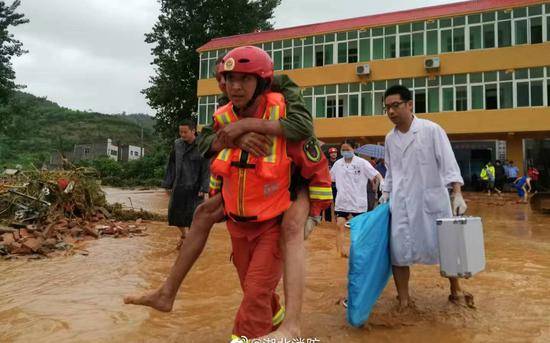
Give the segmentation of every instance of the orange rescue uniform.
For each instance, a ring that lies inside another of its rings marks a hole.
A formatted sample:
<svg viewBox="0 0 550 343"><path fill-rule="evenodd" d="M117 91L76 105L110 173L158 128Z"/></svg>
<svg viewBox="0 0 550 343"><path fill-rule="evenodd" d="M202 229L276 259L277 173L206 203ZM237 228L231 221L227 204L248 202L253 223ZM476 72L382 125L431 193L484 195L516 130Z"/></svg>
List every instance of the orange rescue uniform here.
<svg viewBox="0 0 550 343"><path fill-rule="evenodd" d="M243 292L243 298L235 320L233 334L240 337L255 338L268 334L282 321L284 313L280 305L275 290L282 275L282 267L279 244L280 228L282 215L291 204L289 188L293 163L300 171L301 176L309 181L310 215L319 216L322 210L330 205L332 198L331 180L327 161L315 141L289 142L282 136L272 137L274 142L269 155L265 157L255 157L238 148L223 149L212 162L211 193L222 192L225 212L228 218L227 225L232 240L233 262L237 270ZM262 95L258 112L255 117L267 120L278 120L286 115L286 108L284 98L280 93L269 92ZM239 119L230 103L216 110L214 117L214 129L219 130L224 126Z"/></svg>

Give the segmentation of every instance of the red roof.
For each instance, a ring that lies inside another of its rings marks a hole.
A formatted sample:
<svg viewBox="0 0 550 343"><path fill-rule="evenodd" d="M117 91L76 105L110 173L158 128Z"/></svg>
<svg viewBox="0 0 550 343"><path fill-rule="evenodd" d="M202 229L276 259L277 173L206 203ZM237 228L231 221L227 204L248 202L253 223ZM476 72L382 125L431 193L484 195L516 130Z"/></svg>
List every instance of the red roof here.
<svg viewBox="0 0 550 343"><path fill-rule="evenodd" d="M218 38L215 38L199 48L198 51L205 51L259 43L294 38L310 36L327 33L335 32L400 23L449 16L454 16L468 13L530 5L544 2L540 0L475 0L414 9L410 10L380 14L347 19L326 22L267 31L250 33Z"/></svg>

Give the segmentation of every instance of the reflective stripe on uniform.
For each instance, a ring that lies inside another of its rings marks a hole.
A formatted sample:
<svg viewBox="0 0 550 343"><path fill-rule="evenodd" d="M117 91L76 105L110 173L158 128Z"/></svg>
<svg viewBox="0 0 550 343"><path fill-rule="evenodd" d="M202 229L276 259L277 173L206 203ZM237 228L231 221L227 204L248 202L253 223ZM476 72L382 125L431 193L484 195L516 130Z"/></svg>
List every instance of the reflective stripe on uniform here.
<svg viewBox="0 0 550 343"><path fill-rule="evenodd" d="M277 139L274 139L270 150L270 154L265 157L263 161L270 163L275 163L276 159L277 143ZM280 106L274 105L267 111L269 114L269 120L275 121L280 119Z"/></svg>
<svg viewBox="0 0 550 343"><path fill-rule="evenodd" d="M282 306L281 307L277 313L275 315L272 320L273 327L278 325L284 320L285 314L285 308L286 307Z"/></svg>
<svg viewBox="0 0 550 343"><path fill-rule="evenodd" d="M221 185L221 180L220 180L213 176L210 176L210 188L216 190L220 189Z"/></svg>
<svg viewBox="0 0 550 343"><path fill-rule="evenodd" d="M332 188L330 187L320 187L310 186L309 189L309 195L310 199L323 200L332 200L333 197L332 192Z"/></svg>
<svg viewBox="0 0 550 343"><path fill-rule="evenodd" d="M230 343L247 343L248 341L248 339L246 337L242 336L241 337L234 334L232 334Z"/></svg>
<svg viewBox="0 0 550 343"><path fill-rule="evenodd" d="M226 148L219 152L217 159L224 161L228 161L229 157L230 157L231 149Z"/></svg>

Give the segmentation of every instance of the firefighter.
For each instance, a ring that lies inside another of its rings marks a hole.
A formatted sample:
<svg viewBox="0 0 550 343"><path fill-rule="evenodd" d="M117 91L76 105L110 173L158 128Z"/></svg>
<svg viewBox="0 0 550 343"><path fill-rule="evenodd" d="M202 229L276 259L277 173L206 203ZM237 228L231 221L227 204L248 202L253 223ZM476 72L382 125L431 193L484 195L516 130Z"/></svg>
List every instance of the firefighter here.
<svg viewBox="0 0 550 343"><path fill-rule="evenodd" d="M235 320L233 332L235 341L240 337L255 338L268 334L275 329L274 324L281 309L275 289L282 275L282 263L278 244L283 213L291 206L290 188L292 163L299 168L302 177L309 180L310 215L317 218L332 199L331 182L327 162L315 140L293 143L280 136L273 136L270 153L266 157L255 156L237 147L228 147L221 150L213 161L211 167L212 176L211 181L212 193L221 190L228 227L231 236L233 252L233 262L237 270L243 291L243 299ZM286 116L286 104L282 94L269 91L273 76L273 62L267 53L259 48L248 46L232 50L223 59L223 74L230 103L218 109L214 115L214 130L219 131L226 125L248 118L276 121ZM218 135L212 146L216 146L222 138ZM246 140L238 145L246 146Z"/></svg>

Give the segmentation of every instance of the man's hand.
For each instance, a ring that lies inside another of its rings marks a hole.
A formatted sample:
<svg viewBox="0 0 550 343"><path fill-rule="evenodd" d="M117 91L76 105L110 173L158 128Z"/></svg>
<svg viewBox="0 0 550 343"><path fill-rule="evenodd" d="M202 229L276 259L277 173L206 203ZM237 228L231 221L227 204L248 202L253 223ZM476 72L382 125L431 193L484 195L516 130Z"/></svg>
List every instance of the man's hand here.
<svg viewBox="0 0 550 343"><path fill-rule="evenodd" d="M462 215L466 212L467 208L467 206L462 196L461 192L453 192L451 196L451 200L452 208L453 215L461 216Z"/></svg>
<svg viewBox="0 0 550 343"><path fill-rule="evenodd" d="M247 132L251 131L249 125L250 127L253 123L254 118L244 118L229 124L225 126L217 133L218 137L225 147L232 147L236 146L235 140L242 135Z"/></svg>
<svg viewBox="0 0 550 343"><path fill-rule="evenodd" d="M389 192L383 192L381 198L380 196L379 202L380 204L384 204L384 203L388 202L390 194Z"/></svg>
<svg viewBox="0 0 550 343"><path fill-rule="evenodd" d="M244 151L248 152L257 157L267 156L273 143L269 137L259 134L252 132L248 132L239 137L235 142L236 146L240 148Z"/></svg>

